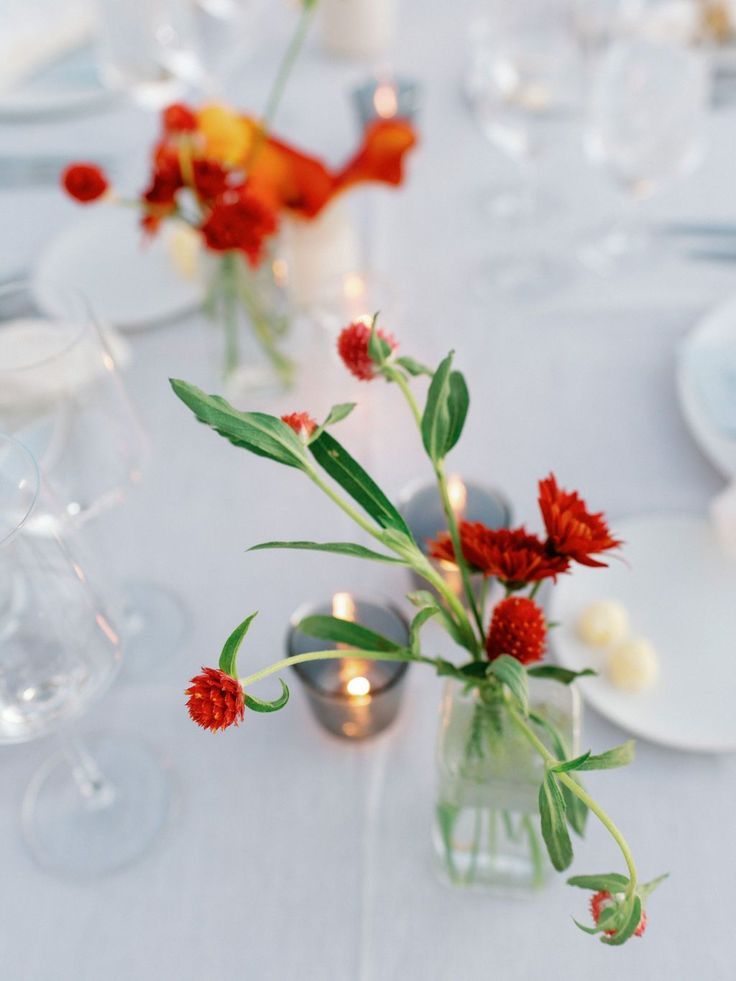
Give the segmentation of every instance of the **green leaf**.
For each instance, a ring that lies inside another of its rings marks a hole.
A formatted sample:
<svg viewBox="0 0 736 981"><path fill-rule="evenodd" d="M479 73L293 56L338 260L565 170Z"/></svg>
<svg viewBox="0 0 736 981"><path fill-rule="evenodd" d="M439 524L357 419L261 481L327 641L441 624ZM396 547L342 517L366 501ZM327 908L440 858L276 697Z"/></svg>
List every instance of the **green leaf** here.
<svg viewBox="0 0 736 981"><path fill-rule="evenodd" d="M309 636L348 645L363 650L393 652L404 651L405 647L359 624L327 615L315 615L304 618L298 625L299 630Z"/></svg>
<svg viewBox="0 0 736 981"><path fill-rule="evenodd" d="M463 375L457 371L453 371L449 377L449 392L448 401L449 425L447 438L444 449L444 456L456 445L462 433L467 415L469 404L469 392Z"/></svg>
<svg viewBox="0 0 736 981"><path fill-rule="evenodd" d="M640 885L637 890L638 893L641 897L643 902L646 901L653 891L665 880L669 877L669 872L662 875L647 883Z"/></svg>
<svg viewBox="0 0 736 981"><path fill-rule="evenodd" d="M315 431L310 438L310 442L316 440L328 426L338 423L347 417L354 409L357 403L342 403L333 406L324 421Z"/></svg>
<svg viewBox="0 0 736 981"><path fill-rule="evenodd" d="M548 772L539 790L539 806L542 833L550 858L555 869L562 871L571 864L573 856L572 844L567 827L564 800L554 775Z"/></svg>
<svg viewBox="0 0 736 981"><path fill-rule="evenodd" d="M525 716L528 714L527 674L524 668L518 660L508 655L504 654L490 662L490 672L498 678L510 691Z"/></svg>
<svg viewBox="0 0 736 981"><path fill-rule="evenodd" d="M571 760L564 760L557 765L550 768L551 772L560 773L582 769L584 763L590 758L590 751L589 751Z"/></svg>
<svg viewBox="0 0 736 981"><path fill-rule="evenodd" d="M591 935L595 935L601 932L601 929L598 927L592 927L581 924L581 923L573 918L573 921L578 928L587 934Z"/></svg>
<svg viewBox="0 0 736 981"><path fill-rule="evenodd" d="M436 611L445 629L458 645L475 654L476 644L474 635L469 631L467 635L453 619L446 608L438 603L433 594L425 590L419 590L408 594L407 598L412 604L420 608L426 606Z"/></svg>
<svg viewBox="0 0 736 981"><path fill-rule="evenodd" d="M368 346L368 353L373 363L379 366L383 365L392 353L391 345L378 334L377 322L379 313L375 313L372 319L371 329Z"/></svg>
<svg viewBox="0 0 736 981"><path fill-rule="evenodd" d="M396 364L400 366L409 374L413 377L417 377L422 375L426 375L432 378L433 370L412 358L407 356L403 356L396 359Z"/></svg>
<svg viewBox="0 0 736 981"><path fill-rule="evenodd" d="M420 652L420 632L423 625L430 619L440 614L439 608L428 606L422 609L416 614L411 623L410 632L410 647L412 652L417 656Z"/></svg>
<svg viewBox="0 0 736 981"><path fill-rule="evenodd" d="M252 551L276 549L306 550L327 552L399 565L406 565L404 560L376 552L358 544L352 543L317 543L305 541L297 541L287 542L275 541L263 543L250 547L247 551Z"/></svg>
<svg viewBox="0 0 736 981"><path fill-rule="evenodd" d="M279 679L282 689L281 695L276 699L272 701L262 700L245 691L244 698L246 707L254 711L265 713L278 711L286 705L289 699L289 690L283 680Z"/></svg>
<svg viewBox="0 0 736 981"><path fill-rule="evenodd" d="M635 740L629 740L621 745L598 755L590 756L580 768L582 770L593 770L610 769L626 765L633 761L635 750Z"/></svg>
<svg viewBox="0 0 736 981"><path fill-rule="evenodd" d="M308 462L303 444L291 428L275 416L256 412L240 412L219 396L208 395L195 386L181 380L171 379L170 383L175 393L192 411L199 421L209 426L236 446L246 449L256 454L299 469L304 469Z"/></svg>
<svg viewBox="0 0 736 981"><path fill-rule="evenodd" d="M608 945L617 946L621 945L627 941L635 932L640 922L642 910L641 899L635 895L626 919L621 927L617 928L616 932L613 936L601 938L602 942Z"/></svg>
<svg viewBox="0 0 736 981"><path fill-rule="evenodd" d="M530 676L540 678L554 680L564 684L568 685L578 678L588 676L594 676L598 673L592 669L588 668L581 671L575 671L549 664L530 667L527 671Z"/></svg>
<svg viewBox="0 0 736 981"><path fill-rule="evenodd" d="M623 874L615 873L608 873L573 876L566 881L568 885L590 890L595 892L602 891L610 892L613 894L625 891L629 884L629 879Z"/></svg>
<svg viewBox="0 0 736 981"><path fill-rule="evenodd" d="M437 606L436 600L433 594L427 590L417 590L407 594L407 598L411 604L421 609L424 606Z"/></svg>
<svg viewBox="0 0 736 981"><path fill-rule="evenodd" d="M237 678L237 660L239 649L253 619L257 616L257 612L254 612L245 619L231 634L226 641L222 649L219 660L219 666L220 670L232 677Z"/></svg>
<svg viewBox="0 0 736 981"><path fill-rule="evenodd" d="M450 429L450 415L448 403L449 399L450 384L449 379L453 356L452 351L440 364L433 376L428 392L421 425L423 442L425 449L432 461L437 462L443 459Z"/></svg>
<svg viewBox="0 0 736 981"><path fill-rule="evenodd" d="M588 813L588 807L563 783L561 789L565 803L568 822L573 829L580 837L584 836ZM554 726L541 716L531 711L528 718L546 732L550 738L554 754L559 759L563 760L567 758L569 751L562 736ZM571 778L580 783L573 773Z"/></svg>
<svg viewBox="0 0 736 981"><path fill-rule="evenodd" d="M383 528L392 528L403 532L411 539L410 529L395 507L378 486L352 457L329 433L323 432L318 439L309 444L309 449L320 466Z"/></svg>

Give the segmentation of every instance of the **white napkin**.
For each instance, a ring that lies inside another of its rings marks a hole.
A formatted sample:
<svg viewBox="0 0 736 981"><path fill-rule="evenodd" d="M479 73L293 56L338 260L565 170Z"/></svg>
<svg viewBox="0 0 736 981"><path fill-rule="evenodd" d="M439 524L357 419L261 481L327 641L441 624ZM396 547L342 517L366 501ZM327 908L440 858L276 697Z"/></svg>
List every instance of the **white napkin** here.
<svg viewBox="0 0 736 981"><path fill-rule="evenodd" d="M94 28L94 10L92 0L2 0L0 7L0 94L9 91L64 54L80 46L92 36Z"/></svg>
<svg viewBox="0 0 736 981"><path fill-rule="evenodd" d="M724 491L713 499L710 506L710 516L718 539L725 553L736 560L736 478Z"/></svg>

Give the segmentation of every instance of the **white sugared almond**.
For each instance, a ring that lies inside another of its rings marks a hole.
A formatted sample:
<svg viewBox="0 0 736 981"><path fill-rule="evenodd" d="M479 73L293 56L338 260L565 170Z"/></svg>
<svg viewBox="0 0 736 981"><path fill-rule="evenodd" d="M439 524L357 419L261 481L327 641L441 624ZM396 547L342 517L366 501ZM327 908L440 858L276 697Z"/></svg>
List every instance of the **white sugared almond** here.
<svg viewBox="0 0 736 981"><path fill-rule="evenodd" d="M601 600L590 603L583 611L578 621L577 626L578 635L583 642L593 647L607 647L619 643L627 636L629 628L629 618L627 610L620 602L613 600Z"/></svg>
<svg viewBox="0 0 736 981"><path fill-rule="evenodd" d="M624 641L611 649L607 659L607 671L610 682L617 687L631 691L640 691L653 685L659 675L659 658L653 645L644 638L633 638Z"/></svg>

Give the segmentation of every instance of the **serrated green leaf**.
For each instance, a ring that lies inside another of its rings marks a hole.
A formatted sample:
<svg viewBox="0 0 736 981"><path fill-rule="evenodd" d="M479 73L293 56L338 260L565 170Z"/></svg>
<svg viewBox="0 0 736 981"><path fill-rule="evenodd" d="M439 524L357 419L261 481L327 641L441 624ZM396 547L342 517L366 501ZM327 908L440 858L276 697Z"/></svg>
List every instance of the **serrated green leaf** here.
<svg viewBox="0 0 736 981"><path fill-rule="evenodd" d="M598 673L592 669L588 668L581 671L575 671L560 667L556 665L546 664L531 667L527 669L530 676L545 679L550 679L568 685L578 678L588 676L594 676Z"/></svg>
<svg viewBox="0 0 736 981"><path fill-rule="evenodd" d="M298 629L308 636L348 645L359 649L373 651L397 652L407 650L403 646L357 623L325 615L315 615L304 618L298 625Z"/></svg>
<svg viewBox="0 0 736 981"><path fill-rule="evenodd" d="M289 542L275 541L263 543L250 547L247 551L254 551L276 549L305 550L327 552L403 566L407 563L399 558L379 553L355 543L317 543L305 541L295 541Z"/></svg>
<svg viewBox="0 0 736 981"><path fill-rule="evenodd" d="M590 890L595 892L602 891L610 892L613 894L625 891L629 884L629 879L623 874L615 873L607 873L573 876L567 880L567 885Z"/></svg>
<svg viewBox="0 0 736 981"><path fill-rule="evenodd" d="M615 946L623 945L635 932L640 922L642 910L641 900L638 896L634 896L627 918L621 927L617 928L616 933L612 936L605 936L601 938L602 942L608 945Z"/></svg>
<svg viewBox="0 0 736 981"><path fill-rule="evenodd" d="M572 844L567 827L564 799L557 783L556 777L548 772L539 790L539 806L542 833L550 858L555 869L561 872L571 864L573 856Z"/></svg>
<svg viewBox="0 0 736 981"><path fill-rule="evenodd" d="M281 695L277 699L270 701L260 699L247 692L244 692L244 698L246 707L257 712L268 713L278 711L286 705L289 699L289 690L283 680L279 679L282 689Z"/></svg>
<svg viewBox="0 0 736 981"><path fill-rule="evenodd" d="M422 609L416 614L411 623L410 632L410 648L415 655L420 653L420 632L423 625L430 619L438 615L440 611L438 607L427 606Z"/></svg>
<svg viewBox="0 0 736 981"><path fill-rule="evenodd" d="M423 442L425 449L431 460L438 463L443 458L450 428L450 416L448 403L450 387L449 379L453 356L452 351L439 365L432 378L429 388L421 425Z"/></svg>
<svg viewBox="0 0 736 981"><path fill-rule="evenodd" d="M304 446L292 429L275 416L257 412L239 412L221 397L208 395L195 386L178 379L169 379L175 393L191 410L199 421L207 425L236 446L288 466L304 469L308 462Z"/></svg>
<svg viewBox="0 0 736 981"><path fill-rule="evenodd" d="M257 616L257 611L250 615L240 624L235 629L227 639L222 649L219 660L219 669L232 677L237 678L237 660L239 649L253 619Z"/></svg>
<svg viewBox="0 0 736 981"><path fill-rule="evenodd" d="M409 374L413 377L417 377L422 375L426 375L432 378L433 370L410 357L404 356L396 358L396 364L400 366Z"/></svg>
<svg viewBox="0 0 736 981"><path fill-rule="evenodd" d="M391 502L373 480L342 446L327 432L323 432L318 439L309 444L309 449L317 462L381 527L395 529L405 533L412 540L412 535L405 521Z"/></svg>
<svg viewBox="0 0 736 981"><path fill-rule="evenodd" d="M590 756L590 751L585 751L587 752L573 759L561 761L557 766L550 767L551 772L560 773L578 770L583 768L583 764L587 761Z"/></svg>
<svg viewBox="0 0 736 981"><path fill-rule="evenodd" d="M496 677L508 688L524 715L528 715L528 688L526 671L518 660L508 655L504 654L490 662L489 671Z"/></svg>
<svg viewBox="0 0 736 981"><path fill-rule="evenodd" d="M628 740L626 743L600 754L588 758L583 766L580 767L581 770L597 770L614 768L626 765L634 760L635 746L635 740Z"/></svg>
<svg viewBox="0 0 736 981"><path fill-rule="evenodd" d="M448 409L449 417L448 432L443 455L447 454L458 442L463 430L469 406L469 392L463 375L457 371L452 371L449 377Z"/></svg>

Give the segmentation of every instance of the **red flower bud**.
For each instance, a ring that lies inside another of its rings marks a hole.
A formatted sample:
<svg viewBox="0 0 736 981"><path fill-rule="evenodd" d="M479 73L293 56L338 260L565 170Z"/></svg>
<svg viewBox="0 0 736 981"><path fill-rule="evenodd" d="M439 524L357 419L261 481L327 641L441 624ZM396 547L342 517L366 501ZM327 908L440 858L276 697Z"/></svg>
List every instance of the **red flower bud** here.
<svg viewBox="0 0 736 981"><path fill-rule="evenodd" d="M490 661L504 654L514 657L523 664L533 663L542 659L545 650L546 634L546 624L543 611L534 601L526 597L510 597L503 600L495 607L486 644L486 650Z"/></svg>
<svg viewBox="0 0 736 981"><path fill-rule="evenodd" d="M281 416L281 420L293 429L296 434L301 438L306 440L314 433L317 428L317 423L307 412L297 412Z"/></svg>
<svg viewBox="0 0 736 981"><path fill-rule="evenodd" d="M64 171L61 178L62 186L70 196L81 203L89 203L101 197L108 190L109 183L103 171L95 164L75 163L68 166Z"/></svg>
<svg viewBox="0 0 736 981"><path fill-rule="evenodd" d="M371 327L363 321L359 320L350 324L341 331L337 342L338 352L345 365L354 376L361 380L372 380L375 376L375 365L369 354L369 343L371 332ZM390 346L391 350L395 350L398 345L392 335L378 328L377 335Z"/></svg>
<svg viewBox="0 0 736 981"><path fill-rule="evenodd" d="M165 108L162 113L162 118L163 128L166 133L171 134L194 131L197 129L197 118L194 112L184 104L176 103Z"/></svg>

